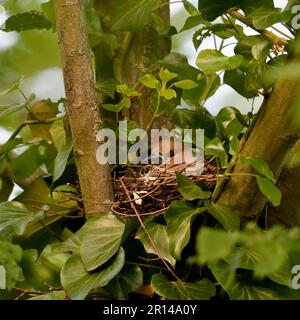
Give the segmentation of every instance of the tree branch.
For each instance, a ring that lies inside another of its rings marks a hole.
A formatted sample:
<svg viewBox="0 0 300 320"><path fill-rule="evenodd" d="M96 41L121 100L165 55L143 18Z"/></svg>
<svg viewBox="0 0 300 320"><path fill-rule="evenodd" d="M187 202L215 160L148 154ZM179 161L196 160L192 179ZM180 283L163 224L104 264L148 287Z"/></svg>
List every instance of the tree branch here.
<svg viewBox="0 0 300 320"><path fill-rule="evenodd" d="M101 128L102 123L97 106L96 95L88 42L87 31L87 25L82 0L54 0L57 31L60 45L67 103L67 111L73 139L76 162L85 210L87 215L108 210L110 200L113 198L112 185L109 167L108 165L99 165L96 160L96 152L99 144L96 140L96 133Z"/></svg>

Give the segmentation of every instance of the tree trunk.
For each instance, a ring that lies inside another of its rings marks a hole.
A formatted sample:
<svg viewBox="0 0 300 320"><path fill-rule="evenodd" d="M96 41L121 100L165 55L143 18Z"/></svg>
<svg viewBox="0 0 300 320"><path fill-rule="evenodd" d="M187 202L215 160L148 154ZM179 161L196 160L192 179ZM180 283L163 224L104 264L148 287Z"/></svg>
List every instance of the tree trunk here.
<svg viewBox="0 0 300 320"><path fill-rule="evenodd" d="M76 162L84 205L87 216L107 210L109 205L109 201L113 198L112 186L109 165L99 165L96 160L96 152L99 144L96 140L96 133L101 128L102 122L97 107L96 96L87 35L87 25L82 0L54 0L55 8L56 24L61 54L67 104L67 110L73 141Z"/></svg>
<svg viewBox="0 0 300 320"><path fill-rule="evenodd" d="M266 220L267 222L267 227L276 224L281 224L287 226L287 227L300 226L300 206L299 202L300 196L300 141L299 139L288 158L288 160L278 180L277 185L282 193L282 201L279 207L274 207L270 206L267 210L266 214L267 214Z"/></svg>
<svg viewBox="0 0 300 320"><path fill-rule="evenodd" d="M157 60L161 59L170 53L171 47L171 39L169 35L163 36L159 35L151 26L146 26L142 32L114 32L119 39L120 47L116 56L113 62L113 72L110 72L107 63L100 65L100 73L102 68L109 77L113 76L121 82L125 83L134 88L138 85L140 76L146 73L154 73L159 68L156 64ZM150 101L150 90L141 86L137 88L142 94L141 99L133 99L130 112L125 112L125 118L136 121L140 127L145 129L152 116ZM102 18L104 31L111 34L110 26L111 18L116 4L114 0L105 0L103 1L96 1L96 6L99 16ZM162 18L166 23L170 24L170 7L166 5L154 12ZM163 126L170 127L170 120L163 116L155 120L154 126L158 128ZM105 51L103 48L96 48L96 55L105 55ZM168 0L164 0L167 4Z"/></svg>
<svg viewBox="0 0 300 320"><path fill-rule="evenodd" d="M286 156L298 139L298 134L297 130L293 125L293 119L294 115L292 106L296 99L299 88L300 81L295 79L290 80L284 79L277 82L271 94L264 103L261 111L241 151L241 155L246 156L258 156L267 162L274 173L276 180L279 176ZM250 176L238 176L242 173L253 173L252 169L242 165L238 160L233 169L233 174L229 179L219 196L218 203L222 203L227 205L241 218L242 222L256 218L258 214L263 208L266 203L266 198L262 195L257 186L256 179Z"/></svg>
<svg viewBox="0 0 300 320"><path fill-rule="evenodd" d="M169 36L160 36L151 26L146 26L144 31L133 34L130 49L124 60L124 66L122 74L122 81L132 87L136 87L140 76L146 73L152 73L158 68L155 64L158 60L163 58L170 53L171 47L171 40ZM140 127L145 129L149 123L152 116L150 101L151 95L151 90L143 87L140 91L143 95L141 101L135 100L130 111L130 119L134 120L138 123ZM157 128L166 127L172 127L170 119L165 116L161 116L163 117L157 118L153 126ZM170 24L170 11L169 6L165 6L157 12L167 23Z"/></svg>

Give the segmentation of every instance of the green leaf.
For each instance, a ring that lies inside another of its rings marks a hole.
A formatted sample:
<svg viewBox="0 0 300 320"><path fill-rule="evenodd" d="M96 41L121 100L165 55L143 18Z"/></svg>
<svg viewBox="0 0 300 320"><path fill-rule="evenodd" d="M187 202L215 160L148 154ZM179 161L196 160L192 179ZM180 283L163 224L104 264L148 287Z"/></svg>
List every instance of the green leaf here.
<svg viewBox="0 0 300 320"><path fill-rule="evenodd" d="M198 12L197 8L192 4L188 1L187 0L183 0L183 4L185 9L189 14L194 15L192 14L197 14Z"/></svg>
<svg viewBox="0 0 300 320"><path fill-rule="evenodd" d="M245 280L236 278L234 273L231 268L227 263L223 261L217 262L212 262L208 264L209 267L217 281L229 295L232 300L272 300L277 299L276 293L271 290L267 288L257 286L249 284Z"/></svg>
<svg viewBox="0 0 300 320"><path fill-rule="evenodd" d="M236 250L231 256L226 258L225 261L230 264L234 263L236 268L241 268L255 271L254 272L254 275L260 278L262 278L266 276L276 283L290 287L291 285L291 264L288 256L285 249L277 242L272 239L263 239L256 244L250 248L241 248L240 250Z"/></svg>
<svg viewBox="0 0 300 320"><path fill-rule="evenodd" d="M154 288L157 294L165 298L172 300L208 300L216 294L216 290L214 285L207 279L202 280L194 283L183 282L179 281L169 281L165 275L161 274L152 275L151 284Z"/></svg>
<svg viewBox="0 0 300 320"><path fill-rule="evenodd" d="M163 89L160 91L160 95L167 100L171 100L177 97L176 91L172 89Z"/></svg>
<svg viewBox="0 0 300 320"><path fill-rule="evenodd" d="M27 300L65 300L66 298L66 292L62 290L58 290L60 291L54 291L50 292L47 294L37 295L30 298Z"/></svg>
<svg viewBox="0 0 300 320"><path fill-rule="evenodd" d="M111 214L106 214L102 213L88 220L82 228L80 232L80 242L81 240L80 252L82 260L88 271L91 271L102 265L106 262L118 251L120 246L123 233L125 228L125 224L118 219L115 215Z"/></svg>
<svg viewBox="0 0 300 320"><path fill-rule="evenodd" d="M122 110L122 106L119 102L118 104L114 105L116 104L101 104L101 108L102 108L109 111L116 112L120 112Z"/></svg>
<svg viewBox="0 0 300 320"><path fill-rule="evenodd" d="M45 159L45 155L42 155L40 151L39 145L34 145L30 147L17 157L12 159L11 162L11 167L14 174L15 179L18 180L22 180L27 178L30 176L44 163Z"/></svg>
<svg viewBox="0 0 300 320"><path fill-rule="evenodd" d="M161 0L117 0L114 5L115 10L115 14L113 16L113 23L111 28L112 30L129 31L135 31L133 32L141 31L146 25L150 23L152 10L161 3Z"/></svg>
<svg viewBox="0 0 300 320"><path fill-rule="evenodd" d="M22 258L22 250L20 246L11 243L6 241L0 241L0 289L5 289L9 290L14 287L17 282L24 280L22 269L19 264Z"/></svg>
<svg viewBox="0 0 300 320"><path fill-rule="evenodd" d="M274 176L272 171L269 166L268 163L261 158L257 157L259 156L247 157L241 156L240 159L242 164L246 164L252 166L254 170L255 170L261 175L266 177L272 181L275 182Z"/></svg>
<svg viewBox="0 0 300 320"><path fill-rule="evenodd" d="M239 69L235 69L233 70L229 70L225 71L224 79L224 83L228 85L245 98L250 99L255 97L258 96L258 89L256 90L255 86L249 82L249 80L244 72Z"/></svg>
<svg viewBox="0 0 300 320"><path fill-rule="evenodd" d="M250 13L248 16L251 20L254 27L259 30L267 29L269 27L275 24L280 22L281 23L287 22L291 18L292 14L287 12L282 12L278 9L274 8L266 8L260 7Z"/></svg>
<svg viewBox="0 0 300 320"><path fill-rule="evenodd" d="M149 239L147 235L141 227L136 234L136 238L140 240L144 247L147 253L152 254L158 255L167 261L173 266L175 266L176 262L170 251L170 240L167 231L167 227L154 221L152 218L149 218L144 221L146 229L154 243L158 253L156 251Z"/></svg>
<svg viewBox="0 0 300 320"><path fill-rule="evenodd" d="M201 265L205 264L208 262L227 258L231 253L237 238L235 234L231 234L222 230L214 229L205 227L200 230L197 236L196 248L198 260Z"/></svg>
<svg viewBox="0 0 300 320"><path fill-rule="evenodd" d="M231 57L225 56L221 53L218 51L210 49L205 49L200 52L197 58L196 63L196 64L204 73L209 74L215 73L215 72L223 70L232 70L238 68L242 63L244 58L240 55L236 55Z"/></svg>
<svg viewBox="0 0 300 320"><path fill-rule="evenodd" d="M188 60L186 56L182 54L174 52L168 55L162 60L159 61L159 63L173 73L179 74L178 75L178 79L180 80L191 79L195 81L197 78L199 74L199 70L196 68L189 65Z"/></svg>
<svg viewBox="0 0 300 320"><path fill-rule="evenodd" d="M182 81L175 82L174 85L175 87L183 89L192 89L198 87L198 84L195 82L191 80L180 80Z"/></svg>
<svg viewBox="0 0 300 320"><path fill-rule="evenodd" d="M61 274L61 282L63 287L67 293L69 297L73 300L84 300L90 291L93 289L106 286L122 269L125 261L125 254L123 248L120 248L117 254L104 269L91 273L87 271L84 264L81 259L80 255L73 255L67 260L62 269Z"/></svg>
<svg viewBox="0 0 300 320"><path fill-rule="evenodd" d="M119 82L113 79L108 80L98 81L96 84L96 89L101 92L107 95L113 99L114 99L117 85L119 84Z"/></svg>
<svg viewBox="0 0 300 320"><path fill-rule="evenodd" d="M57 155L55 159L54 166L53 178L53 182L57 181L62 175L64 172L67 165L68 160L71 152L73 148L73 143L71 138L67 136L67 140L65 145L59 150Z"/></svg>
<svg viewBox="0 0 300 320"><path fill-rule="evenodd" d="M198 3L198 8L201 13L206 20L212 21L214 20L221 15L228 9L234 6L235 2L234 0L225 0L227 1L221 0L213 0L215 1L207 0L199 0Z"/></svg>
<svg viewBox="0 0 300 320"><path fill-rule="evenodd" d="M200 25L205 22L201 14L194 14L196 15L189 16L186 20L181 30L179 31L182 32L188 30Z"/></svg>
<svg viewBox="0 0 300 320"><path fill-rule="evenodd" d="M181 194L186 200L190 201L198 199L206 199L210 198L211 194L212 193L208 191L204 191L191 180L188 178L177 172L176 177L178 185L178 189Z"/></svg>
<svg viewBox="0 0 300 320"><path fill-rule="evenodd" d="M139 78L139 80L144 86L148 88L154 89L158 86L157 85L159 82L154 75L150 74L147 74Z"/></svg>
<svg viewBox="0 0 300 320"><path fill-rule="evenodd" d="M164 69L166 68L161 68L159 72L159 76L162 82L162 83L166 85L168 82L177 77L177 74L169 71L170 70Z"/></svg>
<svg viewBox="0 0 300 320"><path fill-rule="evenodd" d="M23 139L21 138L15 138L15 139L7 141L6 143L0 146L0 156L4 155L8 153L23 142Z"/></svg>
<svg viewBox="0 0 300 320"><path fill-rule="evenodd" d="M216 133L216 121L209 113L205 108L199 107L195 110L175 110L173 114L174 121L175 125L181 128L186 129L190 128L191 129L204 129L205 135L209 138L215 137Z"/></svg>
<svg viewBox="0 0 300 320"><path fill-rule="evenodd" d="M219 138L214 138L206 144L205 149L205 155L212 155L217 157L218 159L218 164L223 167L226 167L228 163L228 155L224 148L223 144L222 143Z"/></svg>
<svg viewBox="0 0 300 320"><path fill-rule="evenodd" d="M79 238L79 234L77 233L75 233L64 241L59 243L55 245L53 245L52 250L53 255L59 254L60 253L64 253L71 252L76 254L80 254L80 247L81 243Z"/></svg>
<svg viewBox="0 0 300 320"><path fill-rule="evenodd" d="M53 0L48 0L50 1L41 4L41 7L43 14L46 19L52 23L52 25L55 25L55 16L54 5Z"/></svg>
<svg viewBox="0 0 300 320"><path fill-rule="evenodd" d="M113 279L109 283L106 288L109 292L113 295L114 299L121 300L128 300L128 294L135 291L143 285L143 273L139 266L125 265L119 274Z"/></svg>
<svg viewBox="0 0 300 320"><path fill-rule="evenodd" d="M233 213L229 207L223 204L215 204L208 208L208 212L218 221L222 224L226 231L233 231L239 229L240 225L240 222L238 217Z"/></svg>
<svg viewBox="0 0 300 320"><path fill-rule="evenodd" d="M259 176L257 176L256 179L258 186L263 195L274 205L272 206L279 206L281 202L281 191L275 186L273 182L266 178Z"/></svg>
<svg viewBox="0 0 300 320"><path fill-rule="evenodd" d="M136 97L141 96L141 94L135 90L127 86L129 85L125 84L118 84L116 88L117 88L117 92L123 95L123 96L130 97Z"/></svg>
<svg viewBox="0 0 300 320"><path fill-rule="evenodd" d="M182 251L189 242L191 235L191 228L193 221L197 215L206 211L206 208L200 208L194 206L188 202L184 201L174 201L164 215L167 222L167 230L168 236L170 240L170 250L172 255L176 260L180 260Z"/></svg>
<svg viewBox="0 0 300 320"><path fill-rule="evenodd" d="M16 233L18 235L22 235L25 231L26 228L29 223L41 219L44 215L43 211L39 211L35 213L31 212L25 205L19 202L13 201L5 202L0 203L0 231L1 231L8 227L12 228Z"/></svg>
<svg viewBox="0 0 300 320"><path fill-rule="evenodd" d="M52 23L46 19L44 15L42 13L35 11L29 11L31 12L20 13L16 15L9 17L5 22L5 26L0 30L8 32L13 31L22 31L34 29L50 29L52 25Z"/></svg>
<svg viewBox="0 0 300 320"><path fill-rule="evenodd" d="M63 149L66 144L67 139L66 132L64 126L64 122L62 119L56 121L51 124L50 131L51 137L55 147L58 152Z"/></svg>
<svg viewBox="0 0 300 320"><path fill-rule="evenodd" d="M244 127L248 127L248 123L246 121L244 117L238 109L234 107L226 107L221 109L217 116L217 119L222 122L226 124L229 124L232 120L237 119L242 126Z"/></svg>
<svg viewBox="0 0 300 320"><path fill-rule="evenodd" d="M168 36L170 32L171 28L170 24L168 23L159 15L152 13L151 16L151 26L157 31L160 36Z"/></svg>

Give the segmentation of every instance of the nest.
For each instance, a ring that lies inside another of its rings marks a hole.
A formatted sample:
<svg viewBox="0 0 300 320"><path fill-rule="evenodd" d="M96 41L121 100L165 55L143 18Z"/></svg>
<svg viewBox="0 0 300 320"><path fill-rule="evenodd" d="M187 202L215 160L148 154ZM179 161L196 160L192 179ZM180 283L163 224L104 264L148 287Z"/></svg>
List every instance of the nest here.
<svg viewBox="0 0 300 320"><path fill-rule="evenodd" d="M185 164L174 166L168 166L164 164L156 165L150 165L134 165L122 167L120 171L116 172L113 180L114 184L116 199L111 208L115 214L125 216L136 216L137 212L141 216L155 215L166 211L169 207L172 201L183 199L177 188L176 171L184 175L189 176L186 172L189 165ZM200 175L188 177L196 183L203 183L207 189L211 189L220 177L220 173L218 169L212 165L210 160L205 166Z"/></svg>

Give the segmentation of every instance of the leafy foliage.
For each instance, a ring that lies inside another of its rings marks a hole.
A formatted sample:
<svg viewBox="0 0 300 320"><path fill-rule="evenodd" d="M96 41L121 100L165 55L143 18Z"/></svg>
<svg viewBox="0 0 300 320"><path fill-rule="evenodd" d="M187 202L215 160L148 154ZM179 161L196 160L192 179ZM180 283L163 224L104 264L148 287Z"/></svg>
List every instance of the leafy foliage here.
<svg viewBox="0 0 300 320"><path fill-rule="evenodd" d="M73 142L63 99L56 102L50 100L37 102L34 93L26 97L23 91L22 79L14 83L0 94L6 102L0 105L0 123L11 131L11 136L0 148L0 287L2 296L13 296L15 286L44 293L21 297L33 300L89 299L92 294L99 298L130 299L133 294L143 294L150 299L159 296L165 299L192 300L223 299L225 291L230 299L300 299L299 295L291 289L291 269L299 252L299 228L285 229L279 226L270 227L260 219L258 223L241 224L237 213L228 206L217 201L222 183L231 177L233 166L239 161L258 189L273 206L281 205L282 193L276 185L277 173L272 171L272 165L256 155L241 156L241 151L257 116L253 110L244 115L236 104L221 106L215 116L206 110L207 102L225 84L247 99L255 99L260 96L266 97L272 92L275 79L280 72L285 75L298 73L297 64L290 70L286 70L286 62L292 52L294 31L291 25L290 2L285 11L275 8L272 0L213 0L198 0L198 8L186 0L181 1L188 16L181 29L170 25L160 14L166 3L160 0L117 0L105 9L89 0L84 1L87 27L100 110L105 120L103 125L118 132L117 122L122 119L128 119L128 130L139 128L138 119L131 118L148 98L150 121L142 126L149 132L159 118L167 119L179 132L184 129L204 129L205 158L216 170L217 181L194 182L188 177L176 172L178 196L169 206L147 217L119 217L114 213L97 212L86 220L73 150ZM193 67L183 53L173 52L156 61L149 52L147 43L143 43L143 50L135 52L134 69L129 81L122 81L125 76L118 76L118 68L135 49L135 42L145 34L158 35L162 39L195 28L192 40L198 55ZM23 12L11 0L4 5L9 15L1 31L17 31L25 38L23 31L50 29L55 33L55 15L52 0ZM26 43L22 42L22 66L26 58ZM279 23L284 30L273 34L270 30ZM203 48L207 39L213 40L214 48ZM19 196L13 192L14 184L23 187ZM45 282L58 290L45 292ZM19 101L14 93L21 93L25 100ZM263 210L260 215L267 221L268 217ZM248 27L255 31L255 35L249 35ZM185 270L195 270L192 274Z"/></svg>

